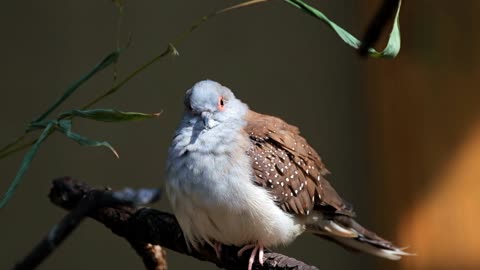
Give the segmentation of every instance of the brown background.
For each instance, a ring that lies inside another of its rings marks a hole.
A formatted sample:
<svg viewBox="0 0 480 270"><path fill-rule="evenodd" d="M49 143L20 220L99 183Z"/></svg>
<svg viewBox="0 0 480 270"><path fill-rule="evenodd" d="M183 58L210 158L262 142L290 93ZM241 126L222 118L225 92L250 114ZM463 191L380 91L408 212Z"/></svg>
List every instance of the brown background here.
<svg viewBox="0 0 480 270"><path fill-rule="evenodd" d="M180 57L164 59L134 79L119 92L96 107L148 112L164 111L160 119L133 123L109 124L80 120L75 121L75 130L91 138L109 140L122 156L117 161L106 149L81 147L57 134L51 137L43 146L11 203L0 211L0 269L8 269L20 258L64 215L63 211L51 205L46 197L52 178L69 174L93 185L119 187L162 186L164 162L168 145L182 112L182 98L185 90L198 80L210 78L227 85L254 110L279 116L301 128L303 134L320 153L332 173L330 180L340 193L355 205L360 221L368 227L402 245L407 245L419 255L399 262L392 262L364 255L351 254L336 246L311 236L302 236L287 248L278 250L324 269L473 269L480 266L480 236L478 232L480 200L480 132L478 79L480 64L478 21L476 14L480 7L476 1L407 1L402 8L402 51L396 60L360 59L354 51L342 43L325 25L278 0L216 17L194 32L179 48ZM23 132L28 122L49 106L70 84L116 47L117 8L109 1L63 1L4 1L0 10L1 56L0 141L2 145ZM122 43L132 34L132 45L119 59L119 76L124 76L164 49L167 43L204 14L237 2L216 0L196 1L126 1L122 30ZM87 220L39 269L142 269L141 262L127 244L93 221ZM310 1L341 25L360 37L380 2L337 1ZM92 79L62 107L62 111L78 107L112 85L112 73L109 69ZM23 154L17 154L0 162L0 190L5 190L19 166ZM213 270L213 266L169 251L168 256L170 269L184 269L189 265ZM164 200L152 207L169 209Z"/></svg>

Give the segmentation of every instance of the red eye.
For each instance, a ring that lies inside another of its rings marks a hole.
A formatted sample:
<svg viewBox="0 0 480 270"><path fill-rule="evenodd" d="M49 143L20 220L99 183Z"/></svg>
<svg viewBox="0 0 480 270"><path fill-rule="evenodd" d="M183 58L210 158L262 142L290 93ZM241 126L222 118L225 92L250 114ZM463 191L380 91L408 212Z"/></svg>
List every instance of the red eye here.
<svg viewBox="0 0 480 270"><path fill-rule="evenodd" d="M224 99L221 95L218 99L218 104L217 106L218 110L223 111L224 109Z"/></svg>

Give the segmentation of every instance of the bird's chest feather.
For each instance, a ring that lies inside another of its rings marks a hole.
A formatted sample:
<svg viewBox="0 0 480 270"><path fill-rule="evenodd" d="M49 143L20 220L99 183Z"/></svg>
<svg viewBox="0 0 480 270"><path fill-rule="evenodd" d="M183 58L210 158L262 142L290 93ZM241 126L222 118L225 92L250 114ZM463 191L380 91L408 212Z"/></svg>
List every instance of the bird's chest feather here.
<svg viewBox="0 0 480 270"><path fill-rule="evenodd" d="M197 134L187 128L183 132L179 132L175 138L169 154L169 162L167 170L169 185L178 192L189 194L189 198L200 204L214 204L223 206L227 202L231 202L231 194L245 184L250 184L251 180L251 170L250 161L246 153L248 146L246 140L237 135L236 139L216 131L214 137L209 131Z"/></svg>
<svg viewBox="0 0 480 270"><path fill-rule="evenodd" d="M262 240L266 244L274 244L287 242L302 229L294 224L293 218L276 206L268 192L253 182L251 161L246 152L251 145L247 136L228 136L212 138L208 133L198 135L194 139L188 129L186 132L179 132L175 138L169 153L169 162L167 166L167 191L178 220L187 238L191 240L199 239L201 241L212 239L225 243L238 245L245 243Z"/></svg>

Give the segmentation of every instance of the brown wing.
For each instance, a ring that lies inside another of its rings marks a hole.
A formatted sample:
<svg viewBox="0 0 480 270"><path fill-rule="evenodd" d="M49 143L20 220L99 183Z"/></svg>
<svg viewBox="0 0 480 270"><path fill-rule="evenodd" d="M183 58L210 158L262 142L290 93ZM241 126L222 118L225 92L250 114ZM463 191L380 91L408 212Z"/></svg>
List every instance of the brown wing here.
<svg viewBox="0 0 480 270"><path fill-rule="evenodd" d="M308 215L312 209L317 208L333 207L336 213L355 216L351 206L342 199L324 177L329 173L316 152L299 133L298 128L289 124L278 118L249 111L246 117L247 123L245 130L253 144L247 153L251 157L256 183L268 189L283 210L291 213Z"/></svg>

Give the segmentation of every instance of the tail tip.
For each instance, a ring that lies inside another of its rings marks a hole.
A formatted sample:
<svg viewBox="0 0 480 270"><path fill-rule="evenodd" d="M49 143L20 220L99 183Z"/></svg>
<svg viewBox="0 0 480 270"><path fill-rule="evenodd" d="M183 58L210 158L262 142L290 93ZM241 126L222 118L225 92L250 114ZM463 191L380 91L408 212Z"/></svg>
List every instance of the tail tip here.
<svg viewBox="0 0 480 270"><path fill-rule="evenodd" d="M387 249L382 249L376 254L374 255L377 255L387 259L394 260L400 260L402 257L407 256L416 256L416 254L415 253L411 253L404 251L409 247L402 247L404 248Z"/></svg>

